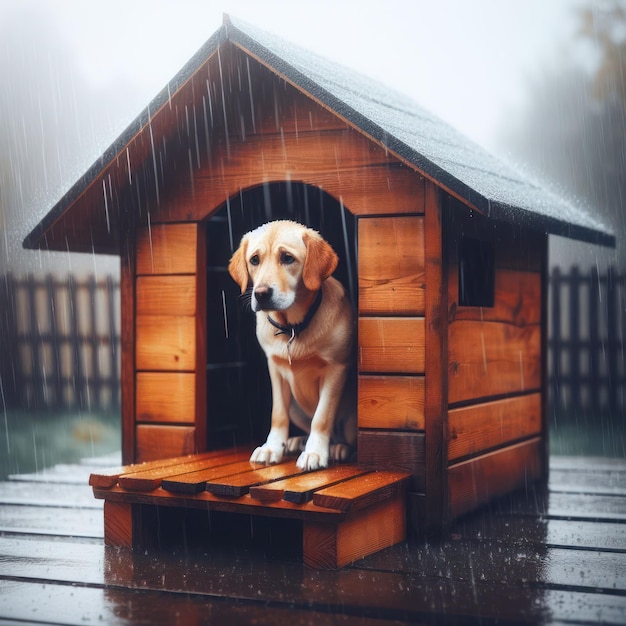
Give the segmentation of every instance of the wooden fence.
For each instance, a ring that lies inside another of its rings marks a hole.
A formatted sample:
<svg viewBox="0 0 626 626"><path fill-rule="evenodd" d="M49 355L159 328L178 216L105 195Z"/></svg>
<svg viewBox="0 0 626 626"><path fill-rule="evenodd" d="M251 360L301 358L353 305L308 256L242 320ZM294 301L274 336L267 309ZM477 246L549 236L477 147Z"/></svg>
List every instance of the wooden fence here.
<svg viewBox="0 0 626 626"><path fill-rule="evenodd" d="M92 276L81 280L71 276L62 281L52 276L18 278L8 275L0 278L0 406L17 405L28 408L118 408L120 400L120 325L119 279L111 277L97 280ZM555 268L550 275L548 361L551 407L558 412L582 412L589 414L626 415L626 274L612 270L601 276L596 271L585 275L575 268L566 274Z"/></svg>
<svg viewBox="0 0 626 626"><path fill-rule="evenodd" d="M603 414L617 417L626 415L626 373L625 369L626 331L626 273L620 273L612 267L604 276L596 270L584 275L576 266L566 275L557 268L553 269L550 278L549 309L549 358L548 362L551 407L557 412L568 413L578 412L593 416Z"/></svg>
<svg viewBox="0 0 626 626"><path fill-rule="evenodd" d="M92 276L82 279L70 276L64 281L52 276L40 277L29 276L21 278L8 275L0 278L0 389L4 403L34 409L45 408L116 409L120 403L120 308L118 279L109 276L99 280Z"/></svg>

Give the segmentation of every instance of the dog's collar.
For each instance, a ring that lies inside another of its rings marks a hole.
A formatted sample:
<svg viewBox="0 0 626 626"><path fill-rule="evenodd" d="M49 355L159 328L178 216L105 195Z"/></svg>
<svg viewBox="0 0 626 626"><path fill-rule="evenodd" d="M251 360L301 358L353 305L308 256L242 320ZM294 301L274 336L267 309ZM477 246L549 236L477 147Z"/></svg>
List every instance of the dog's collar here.
<svg viewBox="0 0 626 626"><path fill-rule="evenodd" d="M309 325L312 319L319 308L322 300L322 289L320 288L316 297L313 303L307 312L303 320L296 324L291 324L283 325L276 321L268 314L267 319L271 325L277 329L275 335L286 334L290 339L290 341L301 334Z"/></svg>

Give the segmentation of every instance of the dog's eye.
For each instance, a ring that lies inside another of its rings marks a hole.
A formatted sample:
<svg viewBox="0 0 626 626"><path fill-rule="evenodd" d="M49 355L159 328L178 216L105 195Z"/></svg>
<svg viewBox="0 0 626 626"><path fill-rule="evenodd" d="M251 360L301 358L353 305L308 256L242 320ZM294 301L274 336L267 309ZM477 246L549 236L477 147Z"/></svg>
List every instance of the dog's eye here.
<svg viewBox="0 0 626 626"><path fill-rule="evenodd" d="M255 255L252 256L249 261L251 265L255 266L259 265L260 261L259 256L255 254Z"/></svg>
<svg viewBox="0 0 626 626"><path fill-rule="evenodd" d="M294 263L296 259L290 254L286 252L282 252L280 258L281 263L287 265L293 264Z"/></svg>

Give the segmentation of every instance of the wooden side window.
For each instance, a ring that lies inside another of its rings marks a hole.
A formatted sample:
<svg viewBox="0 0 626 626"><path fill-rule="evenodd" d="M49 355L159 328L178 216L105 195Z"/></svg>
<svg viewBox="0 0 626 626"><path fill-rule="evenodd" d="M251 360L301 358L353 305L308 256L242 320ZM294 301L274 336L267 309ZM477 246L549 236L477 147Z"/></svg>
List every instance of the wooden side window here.
<svg viewBox="0 0 626 626"><path fill-rule="evenodd" d="M494 243L475 238L462 237L459 241L459 306L493 307L495 298L495 248Z"/></svg>

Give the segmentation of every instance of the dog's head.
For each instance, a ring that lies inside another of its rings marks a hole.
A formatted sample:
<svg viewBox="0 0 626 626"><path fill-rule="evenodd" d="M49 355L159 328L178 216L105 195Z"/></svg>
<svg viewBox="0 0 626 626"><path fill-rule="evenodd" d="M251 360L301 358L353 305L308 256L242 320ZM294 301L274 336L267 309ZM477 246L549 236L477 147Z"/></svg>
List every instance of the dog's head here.
<svg viewBox="0 0 626 626"><path fill-rule="evenodd" d="M313 292L319 290L322 284L336 269L338 258L331 246L315 231L295 222L282 220L267 223L244 235L238 248L233 255L229 264L229 273L239 285L243 294L252 283L252 307L253 311L266 310L286 311L304 291Z"/></svg>

